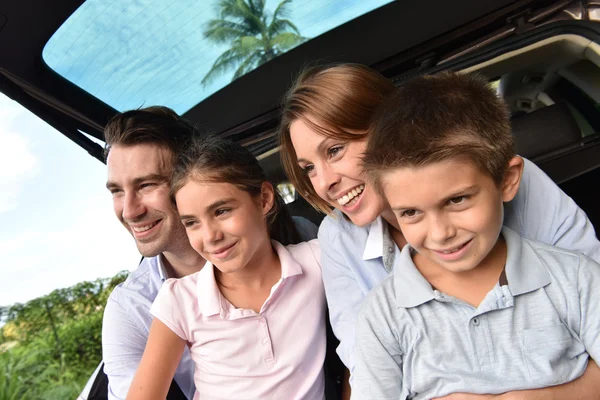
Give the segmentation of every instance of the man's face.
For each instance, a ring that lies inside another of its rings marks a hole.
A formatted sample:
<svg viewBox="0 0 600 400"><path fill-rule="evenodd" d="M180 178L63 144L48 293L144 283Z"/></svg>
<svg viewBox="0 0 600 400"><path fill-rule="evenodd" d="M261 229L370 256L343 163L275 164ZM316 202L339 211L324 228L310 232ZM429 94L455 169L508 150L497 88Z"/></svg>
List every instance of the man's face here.
<svg viewBox="0 0 600 400"><path fill-rule="evenodd" d="M169 180L172 172L173 154L169 149L154 144L140 144L128 146L117 145L112 147L107 160L108 174L107 187L112 194L114 211L117 217L134 238L141 254L146 257L152 257L166 251L170 251L181 246L182 241L187 241L185 230L179 220L178 214L169 197Z"/></svg>
<svg viewBox="0 0 600 400"><path fill-rule="evenodd" d="M511 200L514 195L512 191L503 190L487 175L481 171L472 162L459 160L449 160L418 167L404 167L385 173L382 178L383 192L397 218L401 229L408 243L421 255L450 272L459 273L472 270L481 264L496 246L503 222L503 202Z"/></svg>

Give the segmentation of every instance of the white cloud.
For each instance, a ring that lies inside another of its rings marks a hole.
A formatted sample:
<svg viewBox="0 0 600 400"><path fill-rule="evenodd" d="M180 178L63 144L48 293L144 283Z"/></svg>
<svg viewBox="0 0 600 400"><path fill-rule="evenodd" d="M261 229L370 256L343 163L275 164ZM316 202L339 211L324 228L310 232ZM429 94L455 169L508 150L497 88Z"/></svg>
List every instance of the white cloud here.
<svg viewBox="0 0 600 400"><path fill-rule="evenodd" d="M25 111L16 103L10 100L4 96L0 95L0 120L2 123L0 126L0 159L0 213L10 211L16 209L18 204L18 200L25 182L35 176L37 164L37 159L31 150L29 141L24 137L12 131L12 127L20 116L24 115Z"/></svg>

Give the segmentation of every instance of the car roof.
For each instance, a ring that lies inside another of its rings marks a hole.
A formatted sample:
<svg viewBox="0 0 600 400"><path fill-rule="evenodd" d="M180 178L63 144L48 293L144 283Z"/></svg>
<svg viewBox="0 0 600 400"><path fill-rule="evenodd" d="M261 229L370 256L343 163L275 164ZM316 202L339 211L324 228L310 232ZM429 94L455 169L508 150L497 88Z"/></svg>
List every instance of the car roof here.
<svg viewBox="0 0 600 400"><path fill-rule="evenodd" d="M270 61L213 94L186 112L184 117L210 131L229 136L248 145L256 156L276 145L272 134L268 140L260 140L260 136L272 130L277 125L278 110L282 97L301 68L310 63L355 62L371 66L389 77L395 77L426 62L429 49L450 42L454 46L485 34L506 23L507 16L550 1L481 0L432 0L425 2L418 0L403 0L390 3L346 23L309 41ZM83 133L101 140L103 126L117 111L62 77L47 66L41 54L49 39L83 2L79 0L62 0L57 2L22 0L3 3L0 8L0 90L40 117L86 150L93 156L102 161L102 147Z"/></svg>

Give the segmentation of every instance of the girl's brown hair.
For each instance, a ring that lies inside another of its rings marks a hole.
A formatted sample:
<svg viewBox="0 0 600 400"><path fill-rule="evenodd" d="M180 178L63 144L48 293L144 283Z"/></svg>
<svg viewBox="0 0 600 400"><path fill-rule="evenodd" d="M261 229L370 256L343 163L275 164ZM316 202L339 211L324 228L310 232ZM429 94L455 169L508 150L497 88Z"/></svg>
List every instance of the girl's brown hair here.
<svg viewBox="0 0 600 400"><path fill-rule="evenodd" d="M383 101L394 89L394 85L382 75L368 67L356 64L342 64L333 66L312 67L302 72L284 99L282 117L279 132L282 164L288 177L297 190L314 208L327 214L331 212L331 206L318 196L304 171L298 166L296 154L290 136L290 125L297 120L301 120L313 130L323 136L347 141L362 140L366 139L370 126L378 108Z"/></svg>
<svg viewBox="0 0 600 400"><path fill-rule="evenodd" d="M187 183L191 180L197 180L203 182L222 182L231 184L255 197L260 196L263 183L268 180L263 169L251 152L244 147L229 140L213 136L203 136L197 135L191 139L189 147L181 153L176 161L171 182L171 199L175 204L175 194ZM279 193L274 188L274 201L271 210L267 213L266 220L270 238L278 241L284 245L299 243L300 237Z"/></svg>

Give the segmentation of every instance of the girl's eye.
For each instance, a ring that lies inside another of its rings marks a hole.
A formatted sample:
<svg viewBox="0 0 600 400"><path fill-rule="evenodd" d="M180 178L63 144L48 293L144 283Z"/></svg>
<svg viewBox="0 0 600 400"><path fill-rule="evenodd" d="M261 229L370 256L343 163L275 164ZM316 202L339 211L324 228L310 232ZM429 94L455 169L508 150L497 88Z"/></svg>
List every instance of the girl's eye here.
<svg viewBox="0 0 600 400"><path fill-rule="evenodd" d="M341 145L336 145L338 146L333 146L327 150L327 154L329 158L335 157L343 148L343 146Z"/></svg>
<svg viewBox="0 0 600 400"><path fill-rule="evenodd" d="M193 226L195 223L196 222L192 220L188 220L183 223L186 228Z"/></svg>

